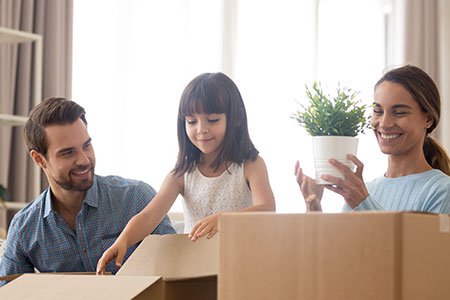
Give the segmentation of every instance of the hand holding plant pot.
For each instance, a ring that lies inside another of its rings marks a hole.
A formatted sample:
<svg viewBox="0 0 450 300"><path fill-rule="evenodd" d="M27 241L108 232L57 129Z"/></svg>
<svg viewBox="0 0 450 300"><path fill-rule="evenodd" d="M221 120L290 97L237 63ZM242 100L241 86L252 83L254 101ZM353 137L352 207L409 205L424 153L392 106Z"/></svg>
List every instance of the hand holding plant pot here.
<svg viewBox="0 0 450 300"><path fill-rule="evenodd" d="M329 159L335 159L353 170L355 165L347 158L347 154L351 154L356 155L358 139L356 137L359 133L363 133L368 127L369 121L366 115L366 105L362 105L360 101L356 99L359 92L353 92L350 88L342 87L338 87L336 96L332 99L325 94L318 82L314 82L312 86L312 91L307 85L306 93L309 103L307 106L302 105L300 110L293 116L298 122L313 138L313 146L315 166L316 184L331 184L320 178L323 175L330 175L341 178L344 178L341 172L329 163Z"/></svg>

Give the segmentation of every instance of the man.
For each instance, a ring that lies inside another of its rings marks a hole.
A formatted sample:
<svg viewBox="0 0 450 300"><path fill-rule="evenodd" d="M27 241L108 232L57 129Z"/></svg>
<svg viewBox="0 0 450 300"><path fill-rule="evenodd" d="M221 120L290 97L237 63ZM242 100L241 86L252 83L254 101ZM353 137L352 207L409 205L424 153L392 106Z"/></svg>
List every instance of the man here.
<svg viewBox="0 0 450 300"><path fill-rule="evenodd" d="M95 272L97 263L103 252L111 246L129 220L149 203L156 193L152 187L142 182L114 176L103 177L94 174L95 162L95 154L88 132L84 109L74 102L63 98L49 98L38 104L32 111L24 129L24 136L31 158L44 170L50 186L36 199L16 214L11 223L6 242L4 256L0 264L0 276L32 272L36 269L40 272ZM176 233L166 215L153 233L158 234ZM118 269L111 263L106 270L115 273ZM135 250L136 245L128 250L126 258ZM1 281L0 286L7 282Z"/></svg>

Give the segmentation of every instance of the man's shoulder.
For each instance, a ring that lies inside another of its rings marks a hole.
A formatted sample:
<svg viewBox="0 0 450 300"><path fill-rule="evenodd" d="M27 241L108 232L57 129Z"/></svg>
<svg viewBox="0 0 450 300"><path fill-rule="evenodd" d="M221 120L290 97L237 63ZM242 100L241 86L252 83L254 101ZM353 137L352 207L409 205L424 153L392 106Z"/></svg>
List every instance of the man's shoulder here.
<svg viewBox="0 0 450 300"><path fill-rule="evenodd" d="M115 194L141 193L149 192L154 193L154 190L152 186L142 181L133 179L125 178L118 176L114 175L106 176L102 176L96 175L96 186L100 192L110 191Z"/></svg>
<svg viewBox="0 0 450 300"><path fill-rule="evenodd" d="M138 180L126 178L120 176L114 175L104 176L96 175L97 184L100 186L118 187L120 188L132 186L138 186L142 184L143 184L143 182Z"/></svg>
<svg viewBox="0 0 450 300"><path fill-rule="evenodd" d="M15 214L15 217L24 218L28 218L41 213L44 206L46 191L45 191L34 200L33 201L29 203Z"/></svg>
<svg viewBox="0 0 450 300"><path fill-rule="evenodd" d="M45 197L47 190L40 194L36 199L29 203L15 214L11 222L11 225L20 229L24 227L30 227L35 228L36 222L42 219L44 213Z"/></svg>

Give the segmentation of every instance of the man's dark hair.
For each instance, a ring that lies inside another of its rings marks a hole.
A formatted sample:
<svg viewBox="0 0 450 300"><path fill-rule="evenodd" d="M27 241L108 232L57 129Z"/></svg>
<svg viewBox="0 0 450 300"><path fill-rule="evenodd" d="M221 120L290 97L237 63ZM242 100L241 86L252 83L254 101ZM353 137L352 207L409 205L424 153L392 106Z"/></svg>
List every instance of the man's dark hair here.
<svg viewBox="0 0 450 300"><path fill-rule="evenodd" d="M23 136L28 148L28 151L34 150L47 157L48 144L46 139L45 130L46 127L51 125L60 124L58 125L70 124L74 122L79 118L87 125L84 108L72 101L65 98L53 97L44 100L34 107L30 113L29 118L26 123L23 132Z"/></svg>

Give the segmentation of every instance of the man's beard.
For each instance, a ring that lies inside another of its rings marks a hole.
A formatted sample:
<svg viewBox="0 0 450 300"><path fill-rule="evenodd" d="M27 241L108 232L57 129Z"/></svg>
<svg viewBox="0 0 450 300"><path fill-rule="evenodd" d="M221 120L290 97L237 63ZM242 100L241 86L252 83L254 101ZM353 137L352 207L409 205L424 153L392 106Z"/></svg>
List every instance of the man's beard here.
<svg viewBox="0 0 450 300"><path fill-rule="evenodd" d="M86 191L92 187L93 183L94 171L94 167L92 166L89 172L93 175L89 178L87 178L82 180L78 180L78 182L74 182L70 177L70 175L68 179L64 180L58 180L55 178L53 178L56 183L61 187L66 190L71 191L78 191L82 192Z"/></svg>

